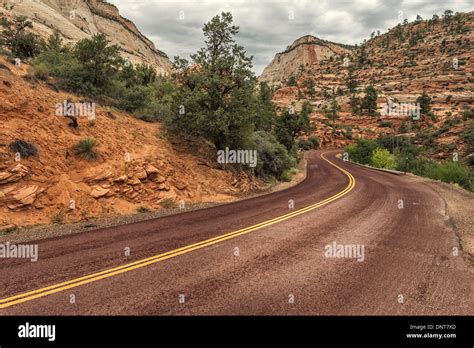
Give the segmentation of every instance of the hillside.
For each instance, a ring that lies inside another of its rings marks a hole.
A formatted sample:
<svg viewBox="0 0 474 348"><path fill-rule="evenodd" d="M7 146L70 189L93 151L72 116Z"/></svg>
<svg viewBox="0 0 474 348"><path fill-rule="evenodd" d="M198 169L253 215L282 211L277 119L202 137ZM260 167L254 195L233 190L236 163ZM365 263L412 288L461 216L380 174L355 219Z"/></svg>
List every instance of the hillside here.
<svg viewBox="0 0 474 348"><path fill-rule="evenodd" d="M278 84L273 100L281 107L287 107L294 102L298 108L306 99L312 104L315 111L312 115L316 135L320 137L324 147L341 147L359 137L375 138L381 135L398 134L403 133L413 138L413 142L432 146L432 157L437 158L448 158L455 149L466 157L472 150L464 135L472 117L474 71L472 50L474 19L474 13L470 12L439 19L418 21L397 26L387 33L373 37L360 47L316 61L309 64L304 55L299 55L298 60L292 60L293 66L303 65L304 69L297 76L296 86L285 85L287 70L283 69L273 75L282 77L278 82L269 80L264 73L260 78ZM354 97L362 99L364 88L371 84L378 90L377 106L379 113L387 102L414 102L425 90L431 99L431 110L433 117L422 117L420 121L410 121L408 117L353 115L351 111L351 95L348 90L349 70L353 70L354 78L358 86ZM329 106L335 90L335 99L341 108L335 128L330 124L324 115L322 107ZM313 85L314 91L312 97L308 90L309 80ZM280 60L291 59L287 54L278 54ZM275 68L273 61L266 70Z"/></svg>
<svg viewBox="0 0 474 348"><path fill-rule="evenodd" d="M38 81L26 74L28 67L25 63L19 69L7 59L0 57L0 165L0 226L15 224L19 225L58 222L72 222L112 214L136 213L139 208L157 209L179 204L181 200L187 205L192 203L227 201L258 187L259 183L242 173L238 174L222 170L215 161L215 151L204 141L189 142L184 139L167 139L159 123L147 123L127 114L116 110L97 106L95 121L84 117L78 118L79 128L70 128L68 119L56 115L56 104L66 101L77 103L85 100L64 92L57 92L52 84ZM81 160L75 153L74 144L88 136L98 140L97 161ZM23 140L37 147L37 155L16 160L14 151L8 146L16 140ZM73 200L76 209L70 209Z"/></svg>
<svg viewBox="0 0 474 348"><path fill-rule="evenodd" d="M144 63L154 66L159 74L167 74L171 71L172 65L166 54L156 49L155 45L138 30L135 24L120 15L118 9L113 5L101 0L72 1L68 0L27 0L11 2L0 2L0 14L5 14L9 16L25 16L33 22L33 31L44 38L50 37L54 30L58 30L64 40L64 43L73 43L98 33L103 33L112 44L117 44L122 48L123 56L133 63Z"/></svg>

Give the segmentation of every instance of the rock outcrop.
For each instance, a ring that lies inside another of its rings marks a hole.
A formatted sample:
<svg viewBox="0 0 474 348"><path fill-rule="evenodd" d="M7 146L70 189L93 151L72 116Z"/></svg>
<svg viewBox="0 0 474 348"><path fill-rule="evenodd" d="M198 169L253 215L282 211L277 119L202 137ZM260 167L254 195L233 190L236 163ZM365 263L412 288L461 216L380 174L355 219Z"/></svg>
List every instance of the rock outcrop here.
<svg viewBox="0 0 474 348"><path fill-rule="evenodd" d="M21 0L17 1L3 1L3 6L0 10L4 13L8 12L12 15L22 15L30 19L34 23L33 31L44 38L48 37L57 29L66 43L73 43L98 33L103 33L112 43L120 46L123 51L123 56L134 64L145 63L154 66L159 74L167 74L171 71L172 65L166 54L155 47L153 43L138 30L134 23L120 15L117 7L102 0ZM14 4L10 10L10 4Z"/></svg>
<svg viewBox="0 0 474 348"><path fill-rule="evenodd" d="M351 50L346 46L326 41L310 35L299 38L295 41L282 52L276 54L273 60L264 70L258 80L265 81L271 85L276 85L284 82L291 76L297 74L301 66L306 68L311 66L319 61L327 59L334 56L343 56L349 54Z"/></svg>

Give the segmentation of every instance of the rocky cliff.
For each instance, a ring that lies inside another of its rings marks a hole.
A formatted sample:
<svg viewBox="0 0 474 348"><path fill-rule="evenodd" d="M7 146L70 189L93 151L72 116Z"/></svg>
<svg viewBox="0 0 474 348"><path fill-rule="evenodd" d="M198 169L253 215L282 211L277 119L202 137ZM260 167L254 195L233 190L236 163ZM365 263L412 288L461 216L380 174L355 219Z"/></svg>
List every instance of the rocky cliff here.
<svg viewBox="0 0 474 348"><path fill-rule="evenodd" d="M153 43L142 34L132 22L120 15L117 7L102 0L25 0L7 1L3 0L3 5L0 9L3 13L8 12L12 15L22 15L27 17L34 23L34 31L46 39L56 28L67 43L73 43L98 33L103 33L112 43L120 46L123 51L123 56L133 63L145 63L156 67L158 73L163 74L169 73L171 69L171 63L166 54L156 49Z"/></svg>
<svg viewBox="0 0 474 348"><path fill-rule="evenodd" d="M307 35L296 40L282 52L276 54L273 60L264 70L259 79L267 82L271 85L276 85L286 80L291 76L297 74L300 66L307 67L311 66L319 61L327 59L334 56L343 56L351 52L347 47L317 38L311 35Z"/></svg>

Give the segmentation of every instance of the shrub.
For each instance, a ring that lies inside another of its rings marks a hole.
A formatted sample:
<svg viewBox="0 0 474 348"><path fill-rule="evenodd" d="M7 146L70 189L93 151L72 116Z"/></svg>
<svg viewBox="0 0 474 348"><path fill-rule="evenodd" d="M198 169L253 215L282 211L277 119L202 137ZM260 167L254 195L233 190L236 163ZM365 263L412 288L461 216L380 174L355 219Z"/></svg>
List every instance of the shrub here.
<svg viewBox="0 0 474 348"><path fill-rule="evenodd" d="M474 148L474 122L471 122L466 129L462 134L462 135L464 139L469 145L472 148Z"/></svg>
<svg viewBox="0 0 474 348"><path fill-rule="evenodd" d="M37 149L35 145L31 143L29 143L23 140L16 140L10 144L9 147L11 151L15 153L19 153L23 157L36 156L37 154Z"/></svg>
<svg viewBox="0 0 474 348"><path fill-rule="evenodd" d="M472 173L467 168L460 164L456 162L446 162L444 163L435 165L427 167L424 176L426 176L433 179L440 180L447 183L456 183L462 187L472 191Z"/></svg>
<svg viewBox="0 0 474 348"><path fill-rule="evenodd" d="M371 161L373 166L378 168L393 169L397 168L397 165L395 157L387 150L382 148L378 148L373 151L373 152Z"/></svg>
<svg viewBox="0 0 474 348"><path fill-rule="evenodd" d="M48 79L49 75L49 71L48 67L44 64L37 64L31 68L31 72L33 76L40 80L45 81Z"/></svg>
<svg viewBox="0 0 474 348"><path fill-rule="evenodd" d="M293 169L290 169L283 171L280 177L281 180L286 182L290 182L295 174L297 173L297 170L295 168L291 168Z"/></svg>
<svg viewBox="0 0 474 348"><path fill-rule="evenodd" d="M299 138L297 141L297 147L302 150L306 150L317 149L319 148L319 139L315 136L311 136L306 139L302 138Z"/></svg>
<svg viewBox="0 0 474 348"><path fill-rule="evenodd" d="M2 15L0 15L0 25L3 29L0 33L0 45L6 46L14 56L23 59L31 58L39 54L44 43L44 41L38 36L30 32L27 32L25 29L34 27L32 23L26 16L17 16L11 20L8 19Z"/></svg>
<svg viewBox="0 0 474 348"><path fill-rule="evenodd" d="M169 198L166 198L159 202L159 204L164 208L169 209L175 207L175 203L173 199Z"/></svg>
<svg viewBox="0 0 474 348"><path fill-rule="evenodd" d="M391 128L393 124L391 121L382 121L379 123L379 127Z"/></svg>
<svg viewBox="0 0 474 348"><path fill-rule="evenodd" d="M135 210L139 213L148 213L152 211L149 208L142 206L139 207Z"/></svg>
<svg viewBox="0 0 474 348"><path fill-rule="evenodd" d="M373 140L365 139L358 139L355 144L348 145L345 150L349 155L349 160L363 164L371 164L372 160L372 153L378 146L377 142Z"/></svg>
<svg viewBox="0 0 474 348"><path fill-rule="evenodd" d="M255 169L256 174L264 177L267 176L274 176L281 179L284 172L296 166L296 159L288 153L288 151L284 145L280 144L274 136L264 131L254 132L251 138L257 151L258 157L257 165Z"/></svg>
<svg viewBox="0 0 474 348"><path fill-rule="evenodd" d="M51 221L54 224L63 224L65 220L65 217L64 212L62 209L56 213L52 216Z"/></svg>
<svg viewBox="0 0 474 348"><path fill-rule="evenodd" d="M96 160L98 155L97 154L94 150L95 146L97 145L97 141L93 138L87 137L78 142L75 146L76 155L77 155L81 158L88 160Z"/></svg>

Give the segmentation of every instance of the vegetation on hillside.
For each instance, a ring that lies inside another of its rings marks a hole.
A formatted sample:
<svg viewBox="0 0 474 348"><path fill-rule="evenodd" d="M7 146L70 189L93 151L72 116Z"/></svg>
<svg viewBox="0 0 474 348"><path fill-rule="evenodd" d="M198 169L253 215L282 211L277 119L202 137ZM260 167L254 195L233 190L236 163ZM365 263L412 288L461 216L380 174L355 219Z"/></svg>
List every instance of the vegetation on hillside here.
<svg viewBox="0 0 474 348"><path fill-rule="evenodd" d="M248 56L244 48L234 41L239 31L230 13L223 13L212 18L203 28L204 46L190 57L190 61L176 56L174 64L176 68L170 77L158 76L150 65L134 65L121 57L121 48L111 44L102 33L79 41L74 45L64 45L57 31L45 42L26 30L33 25L23 17L18 17L12 22L2 18L2 44L14 55L31 61L31 73L39 80L50 81L60 88L85 96L92 100L124 110L146 121L164 123L169 134L194 136L205 139L214 145L217 150L226 148L258 151L258 164L255 169L242 165L238 169L251 171L262 177L288 178L298 161L298 149L307 148L298 146L297 139L310 131L309 115L311 111L309 104L305 104L300 112L291 107L280 115L272 101L272 89L265 83L258 84L252 69L252 57ZM77 144L76 151L79 156L91 160L97 157L94 148L96 144L94 139L85 139ZM319 142L312 139L311 147L319 146Z"/></svg>
<svg viewBox="0 0 474 348"><path fill-rule="evenodd" d="M358 139L355 143L348 146L343 150L349 154L349 160L363 164L371 165L378 168L395 169L438 180L449 183L454 183L470 191L474 191L474 170L470 167L454 158L450 161L438 162L428 158L425 153L425 149L416 146L411 143L410 139L401 137L397 141L391 136L386 136L374 140L370 139Z"/></svg>

